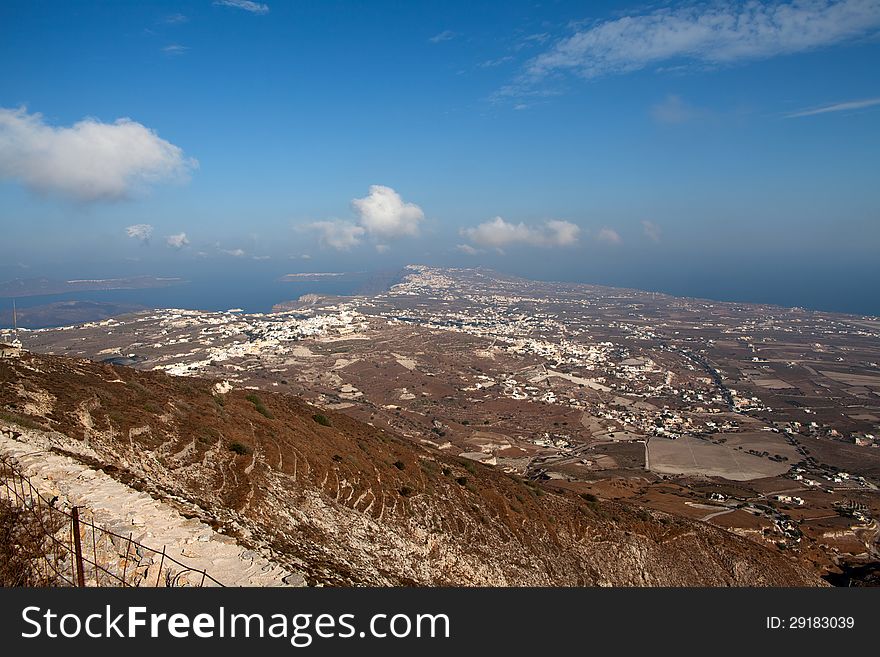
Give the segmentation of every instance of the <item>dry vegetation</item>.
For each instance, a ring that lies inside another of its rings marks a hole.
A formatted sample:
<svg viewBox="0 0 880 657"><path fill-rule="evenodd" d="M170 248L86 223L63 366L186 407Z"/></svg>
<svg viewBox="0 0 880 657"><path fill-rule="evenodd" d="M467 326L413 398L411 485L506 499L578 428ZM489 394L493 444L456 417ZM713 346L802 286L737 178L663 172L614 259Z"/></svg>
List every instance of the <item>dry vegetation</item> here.
<svg viewBox="0 0 880 657"><path fill-rule="evenodd" d="M345 415L309 405L292 396L261 391L259 398L244 390L214 395L211 382L57 357L27 355L18 361L0 363L0 408L15 414L25 413L24 401L38 394L55 401L32 421L56 431L57 448L83 459L84 443L100 457L97 465L116 478L161 497L173 496L186 511L306 572L311 583L335 584L638 585L815 585L819 582L802 564L723 531L677 517L524 481L486 466L429 449Z"/></svg>

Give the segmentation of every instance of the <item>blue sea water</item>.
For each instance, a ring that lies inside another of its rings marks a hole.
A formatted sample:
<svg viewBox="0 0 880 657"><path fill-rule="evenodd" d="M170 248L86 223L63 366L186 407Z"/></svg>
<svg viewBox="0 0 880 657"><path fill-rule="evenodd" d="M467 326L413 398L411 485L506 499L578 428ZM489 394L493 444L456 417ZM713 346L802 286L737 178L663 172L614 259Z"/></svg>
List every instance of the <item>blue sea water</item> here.
<svg viewBox="0 0 880 657"><path fill-rule="evenodd" d="M269 313L275 304L296 299L303 295L312 293L326 296L355 294L365 282L364 275L353 275L323 280L286 282L280 281L277 277L236 275L227 277L217 276L187 280L170 286L158 288L81 291L59 294L19 297L14 300L18 309L24 309L64 301L88 301L138 305L150 308L181 308L194 310L219 311L237 308L249 313ZM7 311L13 302L10 298L1 298L0 306Z"/></svg>
<svg viewBox="0 0 880 657"><path fill-rule="evenodd" d="M747 259L717 259L711 262L682 259L660 261L646 258L621 266L609 260L528 260L500 259L485 264L501 272L546 281L565 281L633 288L682 296L749 303L764 303L862 315L880 315L880 262L876 259L854 259L850 260L807 258L798 260L764 257ZM376 281L376 272L351 273L338 277L290 282L279 280L284 270L258 264L206 271L194 268L186 272L165 272L161 275L184 276L184 282L164 288L76 292L16 298L17 306L21 309L69 300L134 304L150 308L180 308L217 311L239 308L249 313L269 313L275 304L311 293L322 295L348 295L362 292L367 281ZM0 298L0 315L6 316L11 307L11 298ZM78 272L78 277L108 277L106 272ZM53 278L61 279L72 278L72 272L58 272ZM455 266L473 266L483 264L465 261Z"/></svg>

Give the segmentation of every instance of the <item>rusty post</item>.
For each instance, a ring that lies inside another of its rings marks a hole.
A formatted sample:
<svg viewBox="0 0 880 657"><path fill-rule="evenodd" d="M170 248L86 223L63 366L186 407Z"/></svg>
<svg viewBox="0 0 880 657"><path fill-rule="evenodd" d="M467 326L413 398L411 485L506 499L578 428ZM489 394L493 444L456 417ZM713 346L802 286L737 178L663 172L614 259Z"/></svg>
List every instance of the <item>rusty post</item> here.
<svg viewBox="0 0 880 657"><path fill-rule="evenodd" d="M72 519L69 525L69 539L66 547L70 563L71 573L71 579L68 580L71 586L75 587L77 578L77 569L75 555Z"/></svg>
<svg viewBox="0 0 880 657"><path fill-rule="evenodd" d="M166 554L166 546L163 546L162 554L158 571L157 576L156 585L154 586L158 587L165 558Z"/></svg>
<svg viewBox="0 0 880 657"><path fill-rule="evenodd" d="M85 588L85 579L80 532L79 513L79 507L75 506L72 509L72 529L73 533L77 580L77 586Z"/></svg>

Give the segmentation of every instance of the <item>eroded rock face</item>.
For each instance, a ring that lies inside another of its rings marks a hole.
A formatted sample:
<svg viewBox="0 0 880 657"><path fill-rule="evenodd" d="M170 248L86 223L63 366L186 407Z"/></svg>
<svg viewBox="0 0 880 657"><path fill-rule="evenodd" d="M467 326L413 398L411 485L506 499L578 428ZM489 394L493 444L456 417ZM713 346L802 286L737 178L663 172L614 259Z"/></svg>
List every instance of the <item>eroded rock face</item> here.
<svg viewBox="0 0 880 657"><path fill-rule="evenodd" d="M300 574L311 584L363 585L632 586L822 585L822 581L804 565L737 536L701 523L604 501L590 502L573 495L553 493L474 462L441 454L338 413L318 409L289 396L255 391L215 391L214 382L55 357L29 355L0 364L0 405L7 421L28 425L31 431L50 432L53 448L102 470L129 486L161 498ZM50 409L34 406L34 396L49 403Z"/></svg>

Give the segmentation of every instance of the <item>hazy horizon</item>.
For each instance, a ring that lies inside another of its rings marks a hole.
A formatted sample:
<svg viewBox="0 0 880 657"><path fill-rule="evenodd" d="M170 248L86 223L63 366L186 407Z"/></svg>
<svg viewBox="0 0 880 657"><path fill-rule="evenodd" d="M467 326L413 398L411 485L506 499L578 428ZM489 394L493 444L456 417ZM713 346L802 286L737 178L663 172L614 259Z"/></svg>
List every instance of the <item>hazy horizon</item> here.
<svg viewBox="0 0 880 657"><path fill-rule="evenodd" d="M383 271L411 263L460 267L481 266L530 278L622 286L686 296L880 315L880 187L880 88L873 63L880 59L880 5L870 0L683 3L495 3L331 4L204 2L10 2L0 6L4 71L0 94L0 208L5 236L0 245L0 278L178 276L194 280L266 282L288 271ZM243 288L231 286L228 306L242 305Z"/></svg>

